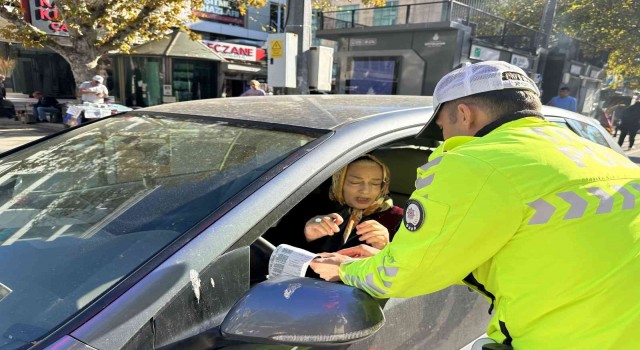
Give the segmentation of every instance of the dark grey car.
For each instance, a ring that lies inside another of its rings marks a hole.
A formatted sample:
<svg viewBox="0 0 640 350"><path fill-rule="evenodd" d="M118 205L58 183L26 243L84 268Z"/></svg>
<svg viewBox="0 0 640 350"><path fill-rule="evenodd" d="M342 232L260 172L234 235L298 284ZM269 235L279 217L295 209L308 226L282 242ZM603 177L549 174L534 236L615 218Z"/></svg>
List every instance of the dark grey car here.
<svg viewBox="0 0 640 350"><path fill-rule="evenodd" d="M458 349L482 334L489 317L485 300L461 285L418 298L377 301L351 287L307 278L267 279L266 268L274 244L293 242L301 237L303 228L289 224L299 217L299 205L326 197L322 187L334 172L364 152L373 152L390 166L393 177L391 194L400 207L413 190L416 168L425 163L436 142L415 137L432 113L430 97L313 95L204 100L151 107L100 120L44 138L0 155L0 349L44 348L59 349L235 349L313 347L319 345L355 349Z"/></svg>

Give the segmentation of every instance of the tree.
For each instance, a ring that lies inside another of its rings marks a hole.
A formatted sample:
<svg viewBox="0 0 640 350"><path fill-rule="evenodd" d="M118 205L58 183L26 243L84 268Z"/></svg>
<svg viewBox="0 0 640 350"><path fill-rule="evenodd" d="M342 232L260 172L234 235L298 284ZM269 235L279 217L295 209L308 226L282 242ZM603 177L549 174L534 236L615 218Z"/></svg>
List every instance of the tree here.
<svg viewBox="0 0 640 350"><path fill-rule="evenodd" d="M161 39L177 28L188 30L185 26L189 21L196 20L190 9L202 7L202 0L54 0L34 0L46 10L47 16L51 16L56 26L68 29L68 37L48 35L44 31L25 21L25 12L21 6L21 0L4 0L4 6L0 6L0 17L8 21L8 25L0 29L0 37L22 43L26 46L37 48L47 47L58 53L69 63L76 83L88 80L95 74L98 60L110 52L128 53L135 46L149 41ZM193 39L198 36L193 33Z"/></svg>
<svg viewBox="0 0 640 350"><path fill-rule="evenodd" d="M595 48L593 54L608 52L609 56L607 69L608 73L622 75L626 77L640 77L640 0L558 0L558 6L554 23L554 33L563 34L579 39L590 44ZM510 0L496 2L495 11L497 15L538 30L541 21L545 0ZM629 79L630 87L639 89L638 79Z"/></svg>
<svg viewBox="0 0 640 350"><path fill-rule="evenodd" d="M312 4L315 9L324 10L330 10L335 8L334 4L332 0L313 0ZM386 0L361 0L361 2L364 6L373 7L382 7L386 5Z"/></svg>
<svg viewBox="0 0 640 350"><path fill-rule="evenodd" d="M0 57L0 74L7 76L10 76L12 72L15 67L15 60L8 58L4 58Z"/></svg>
<svg viewBox="0 0 640 350"><path fill-rule="evenodd" d="M638 79L630 79L634 77L640 77L640 0L585 0L573 1L563 0L563 10L559 19L566 33L587 41L599 48L610 52L608 63L608 73L622 75L629 78L629 88L639 88Z"/></svg>
<svg viewBox="0 0 640 350"><path fill-rule="evenodd" d="M5 0L0 8L0 17L10 23L0 29L0 37L21 43L27 47L38 48L48 47L59 54L69 63L76 83L88 80L95 74L99 59L109 53L128 53L136 46L152 40L161 40L177 28L191 32L192 39L197 39L198 35L189 31L186 26L189 22L197 20L191 11L202 6L204 0L34 0L48 9L47 15L52 17L57 27L63 27L68 30L68 37L49 35L25 20L25 12L21 6L21 0ZM234 3L244 16L248 7L264 7L268 0L235 0ZM384 4L385 0L364 0L366 4L377 5ZM327 0L313 0L315 6L329 6Z"/></svg>

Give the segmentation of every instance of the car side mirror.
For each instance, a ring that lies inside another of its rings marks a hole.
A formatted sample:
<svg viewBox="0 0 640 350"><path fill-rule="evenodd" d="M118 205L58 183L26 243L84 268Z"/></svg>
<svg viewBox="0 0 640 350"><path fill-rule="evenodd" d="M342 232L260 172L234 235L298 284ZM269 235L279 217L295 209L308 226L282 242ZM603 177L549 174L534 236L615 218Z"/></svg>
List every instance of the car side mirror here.
<svg viewBox="0 0 640 350"><path fill-rule="evenodd" d="M231 309L221 325L221 331L225 338L255 343L271 343L308 346L321 345L337 345L346 344L362 340L376 333L384 325L384 315L378 302L370 296L358 289L341 284L327 282L316 279L297 277L280 277L257 284L242 297Z"/></svg>

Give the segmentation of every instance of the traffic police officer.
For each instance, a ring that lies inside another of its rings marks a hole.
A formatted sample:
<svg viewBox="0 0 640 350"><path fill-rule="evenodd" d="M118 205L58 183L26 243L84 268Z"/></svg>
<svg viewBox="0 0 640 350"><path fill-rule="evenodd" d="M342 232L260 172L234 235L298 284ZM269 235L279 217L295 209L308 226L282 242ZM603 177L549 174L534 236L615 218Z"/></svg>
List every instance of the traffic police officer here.
<svg viewBox="0 0 640 350"><path fill-rule="evenodd" d="M441 134L445 141L417 171L416 189L406 205L403 224L391 243L378 253L368 258L354 259L348 257L366 255L362 250L354 254L353 248L313 261L312 268L326 280L341 280L378 298L409 297L435 292L462 281L486 297L493 315L487 330L490 339L517 349L640 349L640 234L640 168L621 154L575 135L571 130L545 121L540 113L539 90L520 68L504 62L481 62L452 71L440 80L434 92L434 121L421 134Z"/></svg>

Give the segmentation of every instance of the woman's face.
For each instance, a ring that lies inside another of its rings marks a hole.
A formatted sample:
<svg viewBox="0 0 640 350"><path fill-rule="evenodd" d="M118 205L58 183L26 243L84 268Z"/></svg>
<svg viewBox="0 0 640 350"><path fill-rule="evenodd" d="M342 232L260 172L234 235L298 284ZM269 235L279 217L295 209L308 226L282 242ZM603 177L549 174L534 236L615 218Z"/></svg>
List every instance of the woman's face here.
<svg viewBox="0 0 640 350"><path fill-rule="evenodd" d="M359 161L348 166L345 180L343 188L343 196L346 204L352 208L361 209L365 209L372 205L379 196L383 186L383 172L381 166L372 161Z"/></svg>

